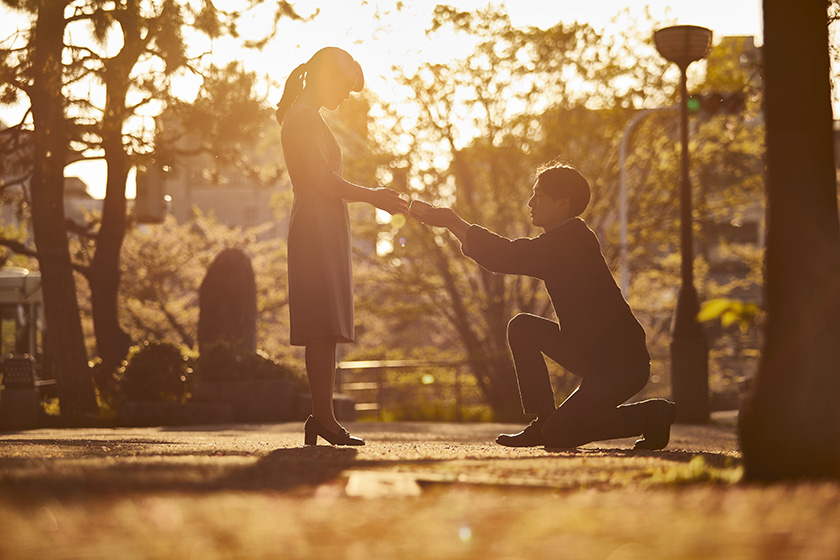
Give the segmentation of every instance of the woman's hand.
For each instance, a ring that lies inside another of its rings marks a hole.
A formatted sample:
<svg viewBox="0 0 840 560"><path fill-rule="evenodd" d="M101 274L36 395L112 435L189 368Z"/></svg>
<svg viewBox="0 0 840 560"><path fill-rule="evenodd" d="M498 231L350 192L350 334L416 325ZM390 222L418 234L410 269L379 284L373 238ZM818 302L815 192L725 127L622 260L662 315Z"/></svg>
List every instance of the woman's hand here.
<svg viewBox="0 0 840 560"><path fill-rule="evenodd" d="M454 212L448 208L437 208L428 203L421 200L413 200L410 206L409 211L410 215L414 217L424 224L436 227L447 227L453 223Z"/></svg>
<svg viewBox="0 0 840 560"><path fill-rule="evenodd" d="M403 199L397 192L392 189L384 187L370 189L370 196L369 203L376 207L391 214L404 214L408 212L409 206L408 202Z"/></svg>

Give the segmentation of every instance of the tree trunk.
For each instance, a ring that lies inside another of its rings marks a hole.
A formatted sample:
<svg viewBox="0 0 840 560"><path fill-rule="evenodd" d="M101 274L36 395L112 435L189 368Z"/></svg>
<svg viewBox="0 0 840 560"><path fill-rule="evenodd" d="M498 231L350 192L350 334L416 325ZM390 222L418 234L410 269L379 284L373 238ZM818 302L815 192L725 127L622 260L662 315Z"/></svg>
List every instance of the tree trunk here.
<svg viewBox="0 0 840 560"><path fill-rule="evenodd" d="M95 252L88 275L91 291L91 303L97 351L101 360L101 369L104 379L110 378L110 374L117 369L126 355L131 343L130 336L120 327L118 315L118 297L120 281L120 255L126 231L127 207L125 190L128 171L128 158L122 143L122 115L113 105L123 106L126 92L116 94L109 88L106 112L102 127L103 145L107 167L106 194L103 203L102 223L97 239Z"/></svg>
<svg viewBox="0 0 840 560"><path fill-rule="evenodd" d="M466 352L472 373L476 379L480 390L493 411L494 421L519 421L523 417L514 367L507 350L506 335L506 322L500 324L497 319L499 306L489 305L493 309L488 312L488 305L482 305L488 331L482 337L476 333L474 327L476 322L469 312L467 303L456 282L447 253L432 243L428 245L432 250L435 264L441 276L451 304L452 314L447 314ZM487 275L494 274L481 270L480 274L485 275L482 294L485 302L493 298L486 291L488 286Z"/></svg>
<svg viewBox="0 0 840 560"><path fill-rule="evenodd" d="M127 160L118 134L116 147L106 148L106 159L108 166L106 196L103 202L102 224L97 238L96 249L88 275L91 292L91 304L97 351L101 360L101 370L106 380L117 369L126 355L131 344L131 338L122 328L119 322L118 307L118 297L120 281L120 254L126 230L126 203L125 188L127 173Z"/></svg>
<svg viewBox="0 0 840 560"><path fill-rule="evenodd" d="M489 386L485 396L493 411L493 417L496 422L521 422L525 417L523 412L515 370L511 359L508 354L497 358L486 364L484 368L489 378Z"/></svg>
<svg viewBox="0 0 840 560"><path fill-rule="evenodd" d="M96 413L97 409L90 372L87 363L72 265L69 252L64 213L64 169L67 152L67 141L64 129L64 105L61 93L63 37L64 26L63 11L64 2L42 0L39 4L34 36L33 66L32 70L33 84L31 95L35 140L31 186L32 217L34 238L39 255L47 332L47 349L54 363L62 414L74 422Z"/></svg>
<svg viewBox="0 0 840 560"><path fill-rule="evenodd" d="M497 421L520 422L525 418L522 407L514 365L509 351L507 339L507 325L511 317L507 300L505 276L482 270L481 273L485 280L486 304L483 309L484 317L488 330L483 339L483 348L485 359L489 359L487 370L490 381L487 394L487 398L494 412L494 417Z"/></svg>
<svg viewBox="0 0 840 560"><path fill-rule="evenodd" d="M740 432L746 479L765 481L792 478L840 477L840 264L840 245L830 97L826 1L822 0L764 0L765 48L765 109L767 133L767 208L768 224L765 292L767 316L759 371L741 413Z"/></svg>
<svg viewBox="0 0 840 560"><path fill-rule="evenodd" d="M131 2L120 21L123 32L124 45L119 54L106 61L103 78L106 86L105 109L102 122L102 142L107 168L106 194L103 203L102 222L96 244L96 249L88 277L91 290L91 303L97 351L101 361L101 379L108 380L124 359L131 344L131 338L122 328L119 321L118 299L120 283L120 257L127 226L126 180L130 166L129 157L123 144L123 126L130 111L125 108L131 71L139 58L147 40L140 36L139 9L138 4Z"/></svg>

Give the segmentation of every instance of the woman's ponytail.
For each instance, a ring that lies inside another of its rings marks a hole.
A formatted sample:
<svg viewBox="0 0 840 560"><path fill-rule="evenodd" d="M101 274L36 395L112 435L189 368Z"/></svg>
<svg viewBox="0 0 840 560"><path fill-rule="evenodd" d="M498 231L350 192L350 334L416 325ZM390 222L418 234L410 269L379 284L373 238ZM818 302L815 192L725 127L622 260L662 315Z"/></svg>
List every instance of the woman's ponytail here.
<svg viewBox="0 0 840 560"><path fill-rule="evenodd" d="M304 85L304 78L308 65L304 63L295 68L287 79L284 87L284 91L275 113L276 121L282 126L283 121L288 110L298 97L303 89Z"/></svg>

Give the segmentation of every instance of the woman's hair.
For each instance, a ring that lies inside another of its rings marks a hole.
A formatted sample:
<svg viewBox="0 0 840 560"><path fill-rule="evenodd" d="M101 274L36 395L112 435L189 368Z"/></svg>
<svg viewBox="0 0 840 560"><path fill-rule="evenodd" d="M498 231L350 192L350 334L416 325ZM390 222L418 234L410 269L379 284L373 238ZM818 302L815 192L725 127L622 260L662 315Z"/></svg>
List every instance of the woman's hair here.
<svg viewBox="0 0 840 560"><path fill-rule="evenodd" d="M579 216L586 208L590 200L590 188L588 183L581 173L571 166L563 164L550 164L539 169L537 176L541 187L551 198L556 200L561 197L568 197L570 201L570 210L574 216Z"/></svg>
<svg viewBox="0 0 840 560"><path fill-rule="evenodd" d="M307 82L307 78L324 72L339 75L347 85L352 92L360 92L364 85L364 76L360 65L349 53L337 47L324 47L315 53L307 62L296 67L286 80L282 97L277 107L275 115L278 122L281 126L288 110L303 90Z"/></svg>

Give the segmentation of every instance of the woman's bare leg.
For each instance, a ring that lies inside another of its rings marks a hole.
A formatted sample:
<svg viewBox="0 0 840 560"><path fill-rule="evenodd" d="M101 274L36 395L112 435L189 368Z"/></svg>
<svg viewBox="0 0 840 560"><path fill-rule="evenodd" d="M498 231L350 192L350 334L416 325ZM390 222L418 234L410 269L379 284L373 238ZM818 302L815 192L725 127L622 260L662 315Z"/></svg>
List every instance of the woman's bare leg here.
<svg viewBox="0 0 840 560"><path fill-rule="evenodd" d="M312 341L306 344L305 351L305 358L306 368L312 400L312 414L315 419L328 430L335 432L341 432L341 427L335 417L333 405L333 394L335 377L336 355L336 338L326 338Z"/></svg>

